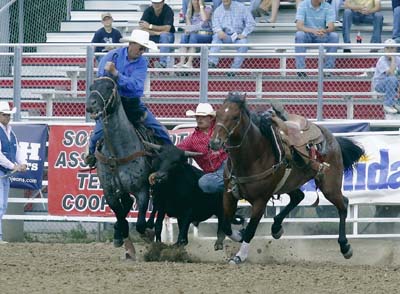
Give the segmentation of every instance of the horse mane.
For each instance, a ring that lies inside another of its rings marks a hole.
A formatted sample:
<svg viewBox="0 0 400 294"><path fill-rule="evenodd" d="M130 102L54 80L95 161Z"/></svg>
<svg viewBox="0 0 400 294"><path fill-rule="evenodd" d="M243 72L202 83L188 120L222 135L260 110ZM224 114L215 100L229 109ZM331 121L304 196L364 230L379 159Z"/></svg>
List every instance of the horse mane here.
<svg viewBox="0 0 400 294"><path fill-rule="evenodd" d="M273 122L271 116L272 112L268 111L257 113L249 110L246 101L246 94L242 94L238 92L230 92L224 102L229 102L233 103L238 104L239 108L245 112L249 117L253 123L260 131L263 136L271 142L273 149L274 156L277 160L281 154L278 148L274 139L275 135L273 131Z"/></svg>

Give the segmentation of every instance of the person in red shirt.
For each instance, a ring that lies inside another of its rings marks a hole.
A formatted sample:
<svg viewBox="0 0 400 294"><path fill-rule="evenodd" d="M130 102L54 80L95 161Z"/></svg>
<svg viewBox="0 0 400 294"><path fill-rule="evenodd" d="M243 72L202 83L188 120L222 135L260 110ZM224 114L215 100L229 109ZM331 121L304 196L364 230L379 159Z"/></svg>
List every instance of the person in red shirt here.
<svg viewBox="0 0 400 294"><path fill-rule="evenodd" d="M206 193L218 193L223 192L224 188L223 173L225 164L228 154L222 149L218 151L213 151L207 146L215 128L215 111L209 103L201 103L197 106L196 111L189 110L186 112L186 116L194 116L196 120L197 126L192 134L190 135L176 146L182 150L202 153L202 155L194 157L194 159L199 166L205 173L199 180L199 187Z"/></svg>

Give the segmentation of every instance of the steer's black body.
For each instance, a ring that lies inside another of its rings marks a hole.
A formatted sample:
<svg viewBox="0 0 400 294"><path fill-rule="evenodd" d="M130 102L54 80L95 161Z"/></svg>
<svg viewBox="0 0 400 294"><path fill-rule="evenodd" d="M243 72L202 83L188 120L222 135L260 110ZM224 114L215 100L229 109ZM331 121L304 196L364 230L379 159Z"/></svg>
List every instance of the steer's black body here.
<svg viewBox="0 0 400 294"><path fill-rule="evenodd" d="M153 165L158 170L150 176L153 187L153 198L154 208L158 213L155 225L156 241L161 241L162 224L165 214L171 217L177 218L179 230L177 245L186 245L188 242L188 230L191 222L200 222L206 220L215 214L218 219L218 238L215 244L215 250L222 249L222 243L225 236L222 230L221 226L223 215L222 194L206 194L199 188L198 183L199 178L203 175L202 171L187 163L187 157L183 151L172 145L165 145L160 148Z"/></svg>

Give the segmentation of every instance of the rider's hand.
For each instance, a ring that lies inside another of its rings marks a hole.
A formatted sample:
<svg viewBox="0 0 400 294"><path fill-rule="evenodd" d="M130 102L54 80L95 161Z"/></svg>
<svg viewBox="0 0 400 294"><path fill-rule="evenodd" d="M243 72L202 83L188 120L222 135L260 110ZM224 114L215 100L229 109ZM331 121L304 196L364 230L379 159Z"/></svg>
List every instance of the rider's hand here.
<svg viewBox="0 0 400 294"><path fill-rule="evenodd" d="M116 68L114 63L112 61L108 61L105 65L104 70L109 72L110 73L114 76L117 76L118 74L118 72Z"/></svg>
<svg viewBox="0 0 400 294"><path fill-rule="evenodd" d="M84 161L88 166L92 168L96 165L96 160L97 162L95 155L90 153L89 153L84 155Z"/></svg>
<svg viewBox="0 0 400 294"><path fill-rule="evenodd" d="M227 35L226 34L224 31L220 31L217 33L219 38L220 39L222 40L225 39Z"/></svg>

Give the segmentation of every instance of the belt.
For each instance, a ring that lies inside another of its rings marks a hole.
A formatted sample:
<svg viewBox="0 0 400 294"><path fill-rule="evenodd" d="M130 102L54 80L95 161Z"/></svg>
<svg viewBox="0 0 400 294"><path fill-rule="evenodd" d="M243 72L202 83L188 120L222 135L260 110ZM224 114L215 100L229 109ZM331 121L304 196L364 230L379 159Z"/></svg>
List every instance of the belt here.
<svg viewBox="0 0 400 294"><path fill-rule="evenodd" d="M211 35L214 33L211 31L200 30L196 32L198 33L196 34L207 35Z"/></svg>

